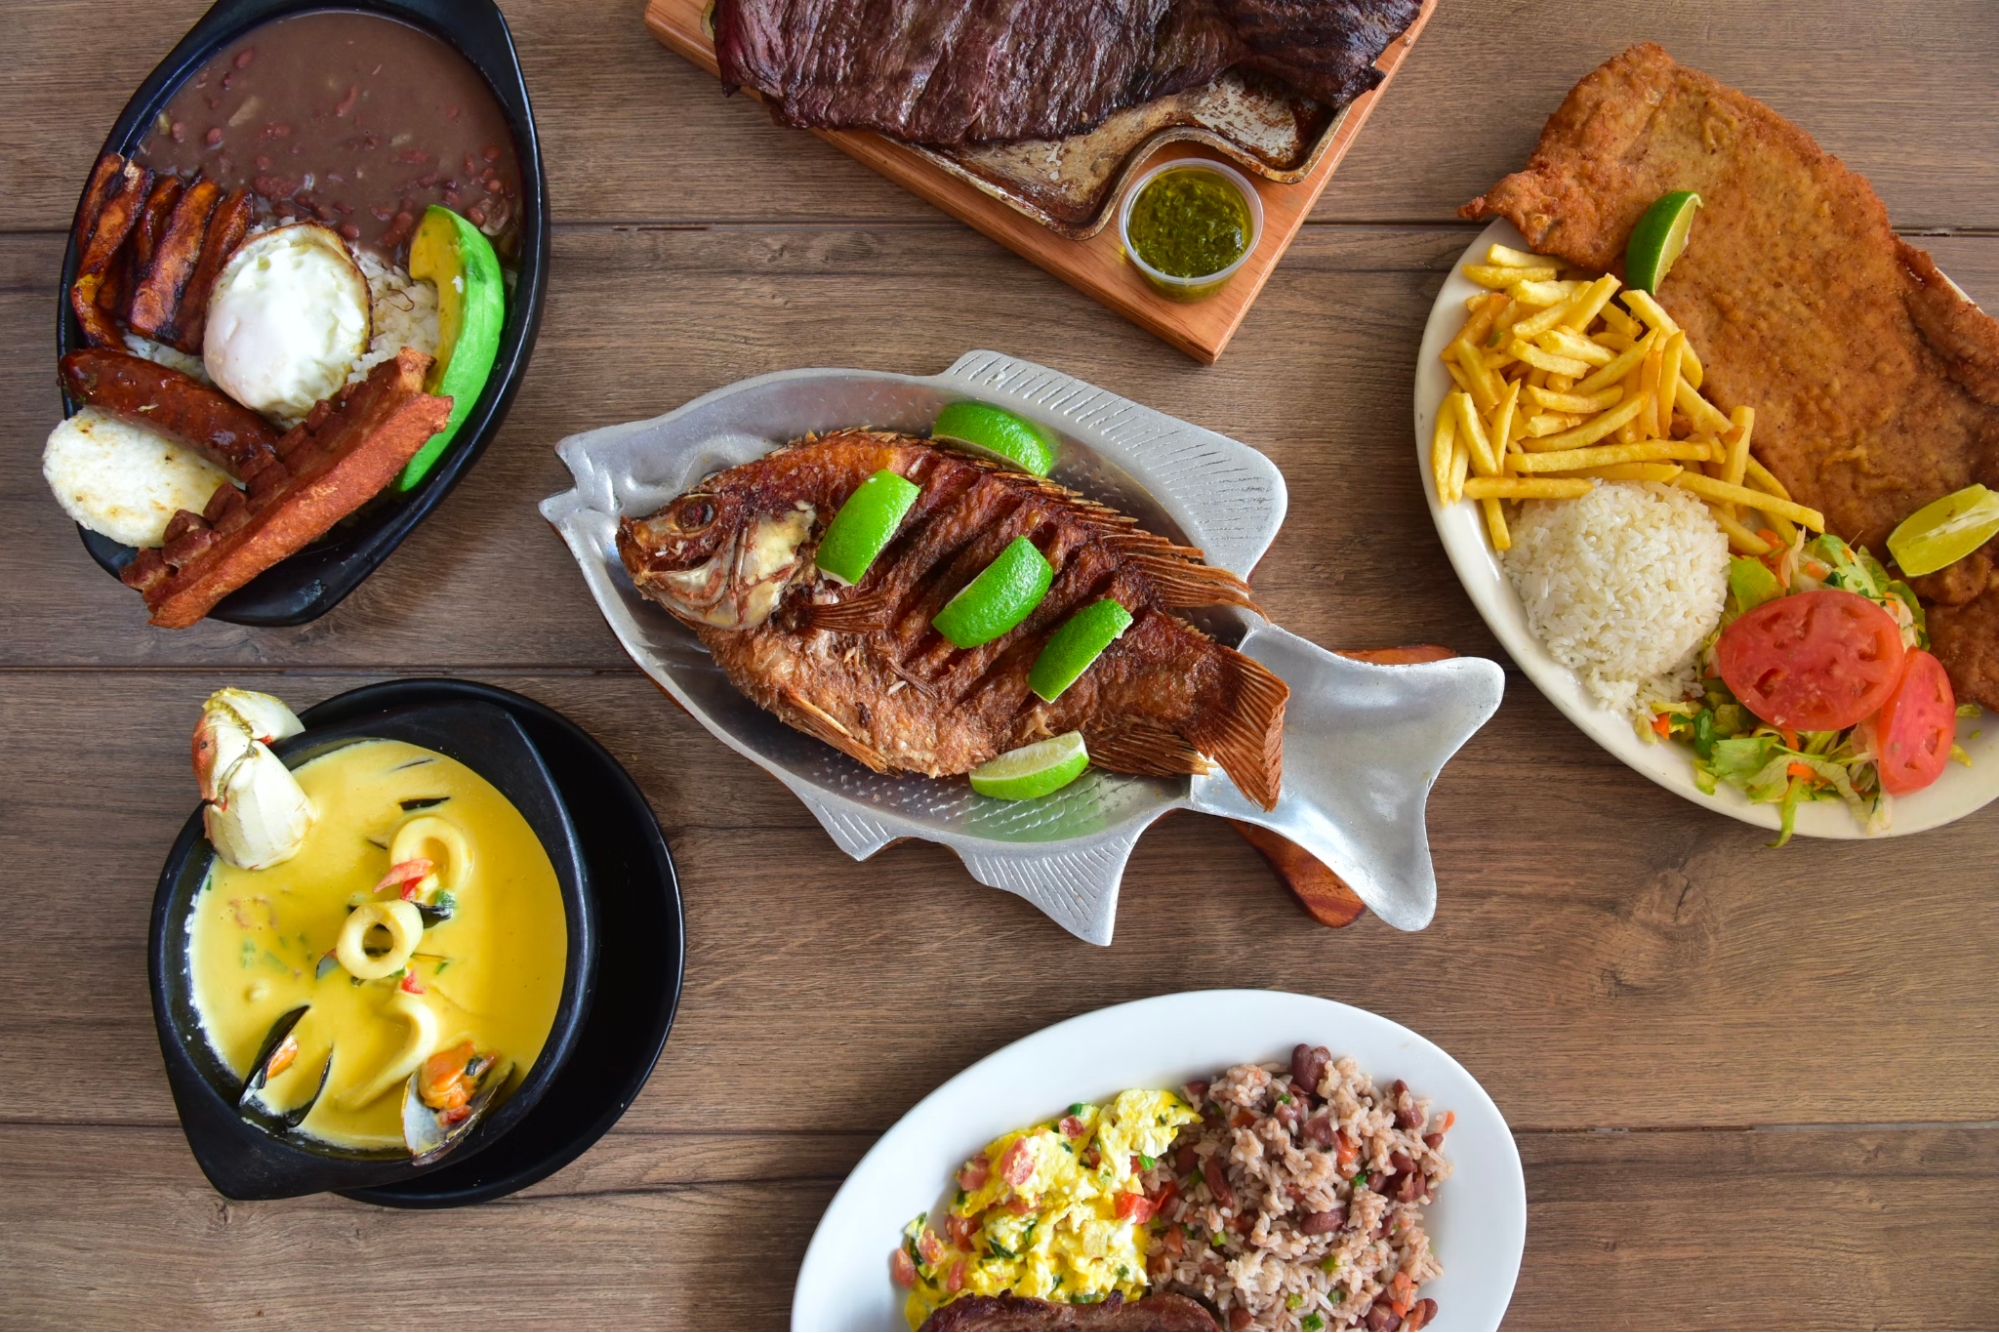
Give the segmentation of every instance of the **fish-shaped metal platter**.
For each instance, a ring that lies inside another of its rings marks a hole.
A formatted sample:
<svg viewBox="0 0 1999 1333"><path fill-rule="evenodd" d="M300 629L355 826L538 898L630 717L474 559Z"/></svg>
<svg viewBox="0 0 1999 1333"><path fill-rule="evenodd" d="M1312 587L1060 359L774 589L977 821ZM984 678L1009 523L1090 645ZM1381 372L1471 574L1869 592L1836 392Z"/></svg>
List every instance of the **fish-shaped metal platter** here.
<svg viewBox="0 0 1999 1333"><path fill-rule="evenodd" d="M1253 448L1041 366L993 352L976 350L934 378L842 369L804 369L759 376L709 393L664 416L572 436L557 446L577 485L539 507L569 545L602 612L633 660L715 736L786 783L847 853L861 860L902 837L948 845L978 882L1023 896L1083 940L1110 943L1123 867L1142 832L1165 813L1187 808L1269 827L1305 848L1343 878L1372 910L1398 929L1421 929L1434 914L1436 890L1424 821L1426 797L1443 765L1499 705L1503 675L1495 663L1469 657L1413 666L1378 666L1341 658L1249 612L1226 608L1187 617L1269 668L1289 684L1282 797L1272 811L1261 810L1221 774L1168 780L1091 770L1071 786L1038 801L1006 802L978 796L964 780L878 774L766 713L734 689L690 629L636 592L614 547L618 518L649 514L710 473L749 461L808 432L863 426L925 434L942 405L967 398L1000 405L1055 429L1064 441L1052 479L1134 517L1150 531L1203 548L1209 562L1247 577L1282 526L1287 497L1279 470Z"/></svg>

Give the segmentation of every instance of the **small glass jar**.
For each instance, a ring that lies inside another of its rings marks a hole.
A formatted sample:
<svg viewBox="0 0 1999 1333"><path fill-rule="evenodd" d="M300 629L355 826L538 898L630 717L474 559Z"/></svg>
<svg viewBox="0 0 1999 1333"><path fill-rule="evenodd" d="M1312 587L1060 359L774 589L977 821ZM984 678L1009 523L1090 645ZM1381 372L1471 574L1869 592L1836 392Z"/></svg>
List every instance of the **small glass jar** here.
<svg viewBox="0 0 1999 1333"><path fill-rule="evenodd" d="M1146 171L1123 196L1118 222L1121 253L1149 283L1169 299L1190 302L1213 296L1231 280L1261 243L1264 221L1260 195L1247 178L1228 165L1208 158L1175 158ZM1209 173L1224 180L1242 199L1249 217L1249 239L1241 254L1229 265L1211 273L1192 276L1175 276L1155 267L1141 256L1131 239L1130 224L1135 205L1148 186L1166 173L1183 171Z"/></svg>

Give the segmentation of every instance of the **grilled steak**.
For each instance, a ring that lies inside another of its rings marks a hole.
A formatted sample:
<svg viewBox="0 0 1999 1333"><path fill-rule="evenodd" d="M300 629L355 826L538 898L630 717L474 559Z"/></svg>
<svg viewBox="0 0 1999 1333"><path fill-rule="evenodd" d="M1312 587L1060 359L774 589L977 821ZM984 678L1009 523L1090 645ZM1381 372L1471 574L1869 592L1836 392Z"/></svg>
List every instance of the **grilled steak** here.
<svg viewBox="0 0 1999 1333"><path fill-rule="evenodd" d="M1252 605L1247 587L1234 574L1200 563L1199 552L1138 529L1132 520L1051 483L915 437L845 430L791 445L711 477L649 517L621 521L617 546L637 589L694 628L737 688L778 717L877 770L960 775L1012 748L1076 729L1083 732L1093 763L1117 771L1161 776L1205 772L1212 758L1249 798L1270 809L1280 792L1285 685L1259 663L1213 641L1170 611L1204 605ZM932 617L1015 539L1028 536L1056 571L1047 595L1023 622L982 646L959 650L932 628ZM857 586L841 587L813 565L818 540L842 503L872 474L886 468L922 488L897 533ZM1118 601L1135 619L1055 702L1044 702L1028 688L1029 671L1047 639L1078 610L1105 597Z"/></svg>
<svg viewBox="0 0 1999 1333"><path fill-rule="evenodd" d="M719 0L715 21L716 45L725 87L748 87L765 96L779 122L799 127L867 129L906 141L946 144L1065 136L1090 129L1121 108L1207 83L1224 70L1239 66L1273 75L1319 101L1339 106L1380 82L1374 60L1417 17L1419 0L954 0Z"/></svg>
<svg viewBox="0 0 1999 1333"><path fill-rule="evenodd" d="M970 1333L974 1330L1082 1331L1093 1330L1142 1331L1202 1331L1219 1329L1210 1311L1190 1297L1174 1294L1153 1294L1129 1303L1115 1292L1101 1304L1065 1304L1008 1294L997 1296L963 1296L939 1308L920 1326L924 1333Z"/></svg>

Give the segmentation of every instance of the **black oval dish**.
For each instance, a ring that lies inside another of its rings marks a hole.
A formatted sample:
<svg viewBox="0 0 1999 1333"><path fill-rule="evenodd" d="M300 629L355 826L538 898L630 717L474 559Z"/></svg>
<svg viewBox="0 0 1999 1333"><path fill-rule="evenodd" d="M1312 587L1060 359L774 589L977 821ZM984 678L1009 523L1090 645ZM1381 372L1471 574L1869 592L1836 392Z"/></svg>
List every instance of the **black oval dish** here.
<svg viewBox="0 0 1999 1333"><path fill-rule="evenodd" d="M545 1045L520 1087L439 1164L418 1168L405 1155L348 1153L304 1138L279 1137L242 1119L235 1107L244 1081L218 1057L201 1031L189 968L187 918L214 862L198 810L185 826L164 869L153 910L149 958L155 1016L173 1094L191 1150L218 1191L236 1199L280 1198L328 1190L389 1186L477 1155L524 1121L557 1078L577 1046L594 1004L598 935L588 867L560 790L532 741L508 712L485 701L461 700L363 712L334 721L306 718L308 730L273 747L292 767L362 739L395 739L440 752L466 764L492 783L524 816L549 855L561 889L567 927L566 971L559 1005Z"/></svg>
<svg viewBox="0 0 1999 1333"><path fill-rule="evenodd" d="M550 227L543 164L529 99L507 23L492 0L248 0L221 0L204 15L145 80L121 113L99 153L130 153L174 91L217 51L252 28L289 14L330 9L361 10L396 18L433 33L462 54L483 75L513 132L522 175L522 251L494 369L453 444L426 479L407 496L379 500L323 538L266 571L216 605L209 617L259 627L303 624L325 614L372 573L463 477L498 432L528 364L542 312L549 263ZM58 357L85 344L67 299L78 259L72 226L59 292ZM134 549L78 526L84 545L98 564L114 576L137 554ZM80 406L65 397L66 417Z"/></svg>

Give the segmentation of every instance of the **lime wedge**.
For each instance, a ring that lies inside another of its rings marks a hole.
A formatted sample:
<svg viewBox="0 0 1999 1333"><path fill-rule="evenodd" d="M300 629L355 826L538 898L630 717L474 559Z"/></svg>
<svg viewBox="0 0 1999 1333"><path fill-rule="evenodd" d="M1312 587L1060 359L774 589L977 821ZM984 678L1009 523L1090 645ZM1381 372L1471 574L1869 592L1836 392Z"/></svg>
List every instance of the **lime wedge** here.
<svg viewBox="0 0 1999 1333"><path fill-rule="evenodd" d="M1133 621L1131 614L1117 601L1106 599L1096 602L1078 612L1059 628L1042 649L1030 671L1029 684L1033 692L1046 701L1054 702Z"/></svg>
<svg viewBox="0 0 1999 1333"><path fill-rule="evenodd" d="M1685 248L1695 212L1703 204L1698 194L1691 191L1676 191L1658 198L1634 227L1627 245L1626 280L1632 289L1654 292Z"/></svg>
<svg viewBox="0 0 1999 1333"><path fill-rule="evenodd" d="M1041 602L1052 582L1054 570L1028 537L1017 538L980 574L945 605L932 622L935 629L959 649L974 648L996 639L1022 622Z"/></svg>
<svg viewBox="0 0 1999 1333"><path fill-rule="evenodd" d="M1036 476L1046 477L1056 461L1057 441L1047 429L1014 414L985 403L966 401L948 405L939 414L931 432L934 440L949 441L994 456Z"/></svg>
<svg viewBox="0 0 1999 1333"><path fill-rule="evenodd" d="M1968 556L1999 531L1999 495L1975 483L1922 507L1899 524L1887 539L1887 547L1906 576L1915 577L1935 572Z"/></svg>
<svg viewBox="0 0 1999 1333"><path fill-rule="evenodd" d="M896 533L902 521L920 493L920 487L891 471L881 469L865 480L840 507L823 536L815 558L818 569L849 585L858 583Z"/></svg>
<svg viewBox="0 0 1999 1333"><path fill-rule="evenodd" d="M1086 770L1089 760L1083 736L1076 730L1012 750L974 769L969 776L975 792L994 798L1012 800L1032 799L1050 794L1068 785Z"/></svg>

